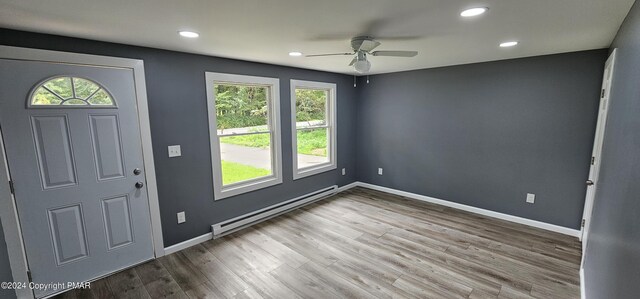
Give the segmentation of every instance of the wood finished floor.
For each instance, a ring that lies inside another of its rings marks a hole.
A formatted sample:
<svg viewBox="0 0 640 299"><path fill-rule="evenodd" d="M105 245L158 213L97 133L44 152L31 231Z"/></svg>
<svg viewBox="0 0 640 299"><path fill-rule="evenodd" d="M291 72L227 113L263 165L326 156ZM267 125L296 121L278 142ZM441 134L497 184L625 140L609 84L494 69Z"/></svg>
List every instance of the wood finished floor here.
<svg viewBox="0 0 640 299"><path fill-rule="evenodd" d="M90 290L68 292L59 298L377 298L579 298L580 242L575 238L436 205L419 202L367 189L357 188L216 240L210 241L158 259L92 283Z"/></svg>

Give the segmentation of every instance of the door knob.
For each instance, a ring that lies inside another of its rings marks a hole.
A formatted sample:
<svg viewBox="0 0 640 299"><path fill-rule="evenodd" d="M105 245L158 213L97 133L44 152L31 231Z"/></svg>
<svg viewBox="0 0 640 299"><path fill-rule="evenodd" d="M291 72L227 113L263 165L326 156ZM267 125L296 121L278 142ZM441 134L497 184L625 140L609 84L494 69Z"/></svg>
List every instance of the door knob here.
<svg viewBox="0 0 640 299"><path fill-rule="evenodd" d="M136 182L135 185L136 188L140 189L144 187L144 183L142 182Z"/></svg>
<svg viewBox="0 0 640 299"><path fill-rule="evenodd" d="M594 185L594 182L591 180L587 180L586 183L586 185L590 186Z"/></svg>

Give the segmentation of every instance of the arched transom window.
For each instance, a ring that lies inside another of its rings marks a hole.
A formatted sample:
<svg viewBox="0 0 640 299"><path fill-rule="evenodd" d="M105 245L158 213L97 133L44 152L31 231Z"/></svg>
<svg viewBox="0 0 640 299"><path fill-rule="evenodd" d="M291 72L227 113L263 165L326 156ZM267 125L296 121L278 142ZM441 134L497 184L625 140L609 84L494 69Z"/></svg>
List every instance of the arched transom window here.
<svg viewBox="0 0 640 299"><path fill-rule="evenodd" d="M82 106L87 107L91 106L110 107L116 107L115 102L113 98L106 89L97 83L91 80L77 77L64 76L62 77L55 77L47 80L37 86L29 99L29 107L48 107L64 105L67 106Z"/></svg>

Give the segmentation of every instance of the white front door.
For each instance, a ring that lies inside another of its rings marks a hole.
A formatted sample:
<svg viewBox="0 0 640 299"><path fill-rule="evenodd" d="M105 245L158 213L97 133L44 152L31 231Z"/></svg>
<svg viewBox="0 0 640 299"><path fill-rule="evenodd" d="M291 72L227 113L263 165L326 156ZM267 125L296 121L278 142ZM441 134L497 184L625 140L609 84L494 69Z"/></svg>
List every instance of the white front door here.
<svg viewBox="0 0 640 299"><path fill-rule="evenodd" d="M154 254L139 123L133 69L6 59L0 59L0 121L28 263L33 282L58 287L33 290L37 298L62 291L56 283L81 282L94 279L153 258Z"/></svg>
<svg viewBox="0 0 640 299"><path fill-rule="evenodd" d="M610 56L606 63L605 68L602 86L598 117L590 168L589 176L587 182L587 190L582 223L582 233L581 237L582 243L582 262L584 262L584 258L587 246L588 234L598 181L599 176L604 137L607 119L611 87L615 60L616 50Z"/></svg>

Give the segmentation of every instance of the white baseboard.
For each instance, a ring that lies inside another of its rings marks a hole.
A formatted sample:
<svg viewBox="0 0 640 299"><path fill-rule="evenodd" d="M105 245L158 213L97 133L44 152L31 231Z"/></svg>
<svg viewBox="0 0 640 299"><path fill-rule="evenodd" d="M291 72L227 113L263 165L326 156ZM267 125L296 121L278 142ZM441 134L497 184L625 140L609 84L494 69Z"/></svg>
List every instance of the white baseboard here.
<svg viewBox="0 0 640 299"><path fill-rule="evenodd" d="M207 241L213 239L213 233L208 233L182 242L181 242L168 247L164 248L164 254L167 255L171 254L190 247ZM344 191L358 186L360 182L354 182L347 185L341 186L343 187L338 187L336 193L342 192Z"/></svg>
<svg viewBox="0 0 640 299"><path fill-rule="evenodd" d="M164 248L165 255L168 255L179 251L190 247L207 241L212 239L213 237L212 233L208 233L185 241L184 241L168 247Z"/></svg>
<svg viewBox="0 0 640 299"><path fill-rule="evenodd" d="M354 183L358 186L380 191L405 197L453 208L470 212L490 217L526 225L567 235L575 237L579 237L581 232L578 230L538 221L493 211L466 205L422 195L399 190L361 182Z"/></svg>

